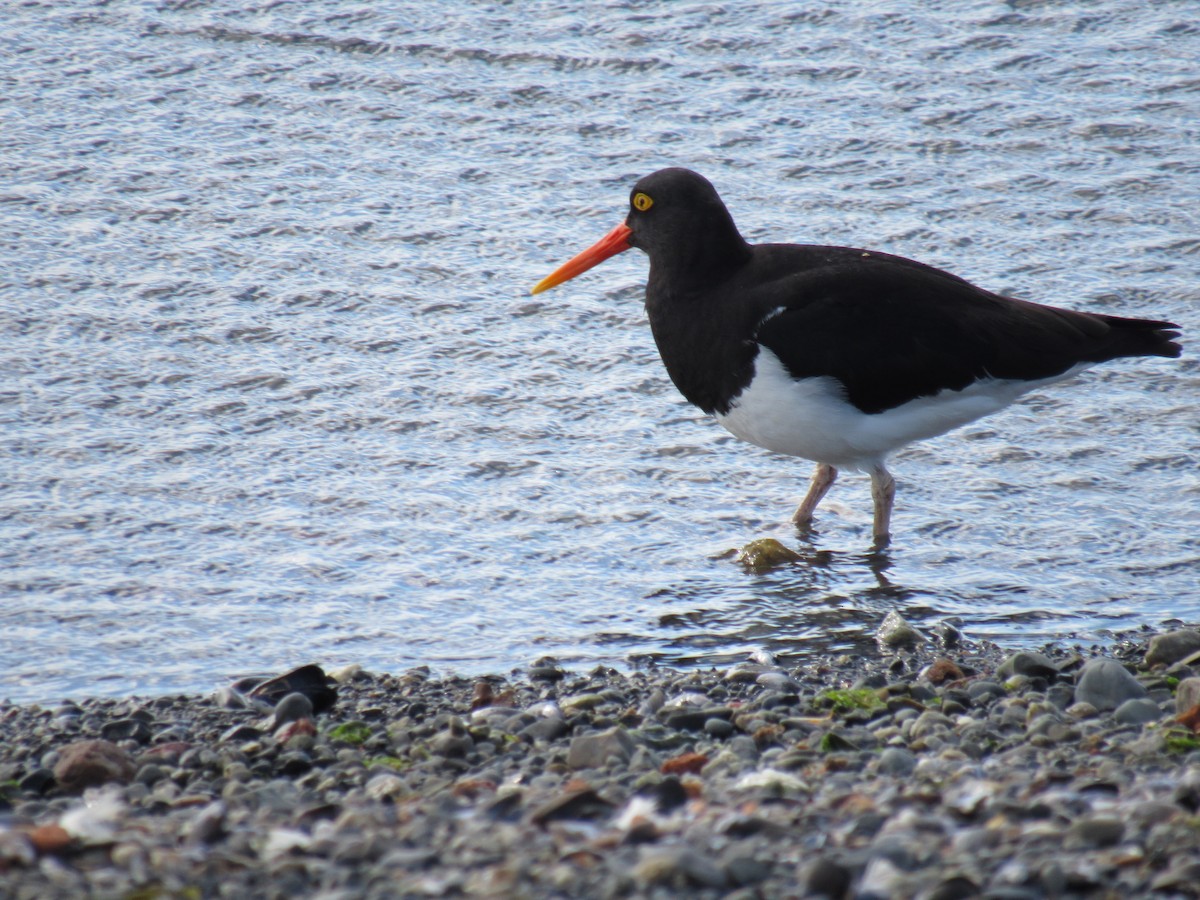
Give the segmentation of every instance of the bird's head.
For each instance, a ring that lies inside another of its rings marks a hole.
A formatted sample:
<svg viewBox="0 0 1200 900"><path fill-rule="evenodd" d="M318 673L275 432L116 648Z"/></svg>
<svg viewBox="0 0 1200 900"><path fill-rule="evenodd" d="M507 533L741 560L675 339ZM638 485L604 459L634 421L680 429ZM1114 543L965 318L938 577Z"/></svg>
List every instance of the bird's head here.
<svg viewBox="0 0 1200 900"><path fill-rule="evenodd" d="M625 220L592 246L567 262L537 284L531 291L536 294L569 280L630 247L642 249L650 256L652 267L660 267L680 278L695 277L734 256L742 257L748 250L731 217L712 184L701 175L684 168L666 168L645 176L634 185L629 195L629 211Z"/></svg>

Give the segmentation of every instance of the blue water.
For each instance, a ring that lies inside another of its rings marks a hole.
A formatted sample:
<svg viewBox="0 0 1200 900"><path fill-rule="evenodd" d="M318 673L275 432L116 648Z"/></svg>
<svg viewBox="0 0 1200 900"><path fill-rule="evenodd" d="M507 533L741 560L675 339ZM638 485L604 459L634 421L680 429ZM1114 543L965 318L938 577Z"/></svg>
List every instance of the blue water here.
<svg viewBox="0 0 1200 900"><path fill-rule="evenodd" d="M422 662L444 672L505 671L548 653L573 666L724 663L763 645L791 660L815 649L865 650L882 615L895 608L921 627L955 616L969 637L1032 645L1058 638L1102 641L1111 630L1200 618L1200 371L1195 358L1112 363L994 417L900 453L894 542L884 558L871 555L867 480L845 477L819 512L818 533L805 541L788 524L810 466L739 444L677 396L661 368L640 306L646 260L635 251L536 299L528 287L622 218L631 182L664 164L689 165L715 181L748 238L862 245L936 263L994 290L1076 308L1174 319L1194 335L1200 323L1200 32L1193 2L982 2L796 4L576 3L54 2L0 6L0 698L206 690L235 675L312 662L396 671ZM748 574L728 552L758 537L775 537L802 553L802 562L768 574Z"/></svg>

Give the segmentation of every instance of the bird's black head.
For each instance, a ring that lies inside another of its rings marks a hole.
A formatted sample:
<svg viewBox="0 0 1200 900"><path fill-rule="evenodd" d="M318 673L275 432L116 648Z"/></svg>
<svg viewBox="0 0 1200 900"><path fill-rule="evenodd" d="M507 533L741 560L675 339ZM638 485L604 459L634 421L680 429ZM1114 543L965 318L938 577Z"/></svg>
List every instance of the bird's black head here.
<svg viewBox="0 0 1200 900"><path fill-rule="evenodd" d="M651 259L651 283L666 283L674 291L686 291L722 280L750 257L751 249L739 233L731 217L712 185L697 173L681 168L666 168L640 179L630 194L630 211L624 223L615 227L599 241L564 264L534 286L532 293L540 293L576 276L605 260L632 247L643 249Z"/></svg>
<svg viewBox="0 0 1200 900"><path fill-rule="evenodd" d="M712 184L702 176L688 169L672 167L660 170L638 180L630 194L630 210L625 223L631 229L627 243L644 251L650 256L653 275L656 268L677 283L710 278L723 267L741 264L749 254L749 247L739 233L731 216Z"/></svg>

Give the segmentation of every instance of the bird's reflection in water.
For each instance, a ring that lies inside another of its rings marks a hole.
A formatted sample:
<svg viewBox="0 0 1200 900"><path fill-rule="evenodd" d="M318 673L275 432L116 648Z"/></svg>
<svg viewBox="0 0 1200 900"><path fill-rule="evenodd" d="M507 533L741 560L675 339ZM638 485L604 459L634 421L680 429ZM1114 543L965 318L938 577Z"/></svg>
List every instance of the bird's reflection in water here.
<svg viewBox="0 0 1200 900"><path fill-rule="evenodd" d="M634 656L633 660L683 666L726 665L745 660L749 654L765 648L783 663L811 654L876 652L873 634L887 612L895 611L917 623L938 617L938 610L930 606L920 592L895 581L890 575L896 561L887 549L846 552L815 546L816 533L791 548L798 558L764 572L749 572L733 585L682 585L657 591L654 597L676 608L658 617L657 626L670 637L660 642L661 651Z"/></svg>

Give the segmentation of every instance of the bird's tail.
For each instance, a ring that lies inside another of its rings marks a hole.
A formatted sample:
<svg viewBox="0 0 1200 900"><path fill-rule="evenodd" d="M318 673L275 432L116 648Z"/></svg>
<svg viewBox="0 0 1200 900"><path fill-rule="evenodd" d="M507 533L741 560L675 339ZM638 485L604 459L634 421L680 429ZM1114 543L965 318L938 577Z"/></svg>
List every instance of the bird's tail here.
<svg viewBox="0 0 1200 900"><path fill-rule="evenodd" d="M1112 328L1112 344L1113 356L1158 356L1170 358L1176 358L1181 355L1182 347L1176 340L1180 335L1180 325L1166 321L1106 316L1101 316Z"/></svg>

